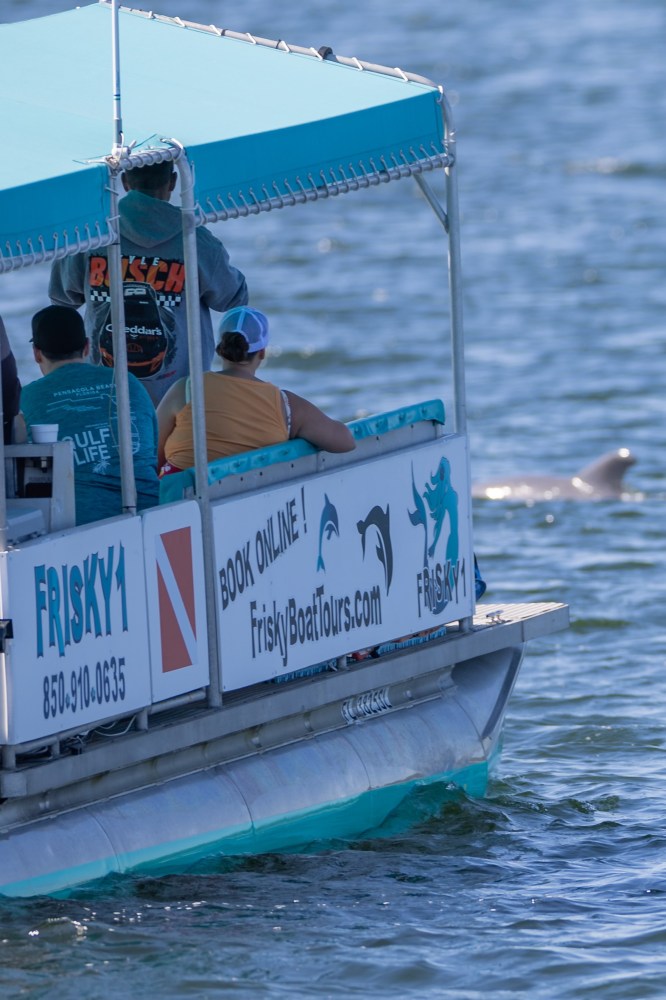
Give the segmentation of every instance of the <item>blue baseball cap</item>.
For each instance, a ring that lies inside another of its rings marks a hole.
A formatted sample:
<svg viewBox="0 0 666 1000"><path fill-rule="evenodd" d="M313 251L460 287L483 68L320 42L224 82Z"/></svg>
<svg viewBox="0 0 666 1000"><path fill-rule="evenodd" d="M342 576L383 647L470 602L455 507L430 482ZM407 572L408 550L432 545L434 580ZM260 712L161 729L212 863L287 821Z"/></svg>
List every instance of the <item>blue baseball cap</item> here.
<svg viewBox="0 0 666 1000"><path fill-rule="evenodd" d="M265 314L258 310L245 306L239 306L231 309L224 313L220 321L219 330L220 337L225 333L240 332L248 343L248 353L254 353L267 347L269 339L269 322Z"/></svg>

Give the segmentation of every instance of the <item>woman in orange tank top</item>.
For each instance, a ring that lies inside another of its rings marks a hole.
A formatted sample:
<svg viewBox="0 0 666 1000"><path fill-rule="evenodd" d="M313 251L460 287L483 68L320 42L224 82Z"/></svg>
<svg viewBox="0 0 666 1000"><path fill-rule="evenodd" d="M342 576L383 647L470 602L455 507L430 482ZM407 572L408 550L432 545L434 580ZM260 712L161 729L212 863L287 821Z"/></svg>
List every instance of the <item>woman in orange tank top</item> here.
<svg viewBox="0 0 666 1000"><path fill-rule="evenodd" d="M258 310L242 306L227 311L222 317L219 328L220 338L216 351L223 364L222 371L205 373L203 379L208 461L300 437L321 449L333 452L351 451L356 445L346 424L329 417L308 400L257 378L257 369L264 359L269 338L268 318ZM192 412L189 400L189 379L180 379L166 392L157 409L159 429L158 460L162 475L192 467L194 463Z"/></svg>

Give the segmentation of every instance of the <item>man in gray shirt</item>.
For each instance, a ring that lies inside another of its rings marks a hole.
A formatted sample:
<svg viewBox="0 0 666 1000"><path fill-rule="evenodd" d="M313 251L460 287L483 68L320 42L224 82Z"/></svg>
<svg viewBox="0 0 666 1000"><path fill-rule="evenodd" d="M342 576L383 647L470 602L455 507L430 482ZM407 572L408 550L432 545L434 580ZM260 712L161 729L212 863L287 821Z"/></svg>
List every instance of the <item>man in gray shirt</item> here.
<svg viewBox="0 0 666 1000"><path fill-rule="evenodd" d="M119 208L128 362L129 371L141 380L156 405L173 382L189 373L181 211L169 202L177 178L171 162L133 169L120 175L127 194L119 201ZM105 248L55 261L50 272L49 297L54 304L78 307L86 305L85 321L93 363L113 366L108 264ZM197 239L203 366L207 371L213 358L214 338L209 308L220 312L248 302L248 293L244 275L231 265L224 245L204 227L198 227Z"/></svg>

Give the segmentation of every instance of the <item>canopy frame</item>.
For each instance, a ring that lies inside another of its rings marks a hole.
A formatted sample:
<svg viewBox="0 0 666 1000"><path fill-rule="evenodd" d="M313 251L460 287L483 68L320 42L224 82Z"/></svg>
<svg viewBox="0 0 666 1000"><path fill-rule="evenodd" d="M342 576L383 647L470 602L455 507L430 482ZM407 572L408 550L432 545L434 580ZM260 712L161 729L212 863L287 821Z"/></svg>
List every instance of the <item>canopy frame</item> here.
<svg viewBox="0 0 666 1000"><path fill-rule="evenodd" d="M117 0L98 0L113 11L113 122L115 133L112 153L86 163L106 167L110 204L105 233L98 222L94 234L87 227L84 236L76 228L72 239L66 233L55 237L53 249L47 249L43 241L37 250L29 239L26 245L0 246L0 273L108 246L111 303L118 401L122 503L124 513L136 513L136 489L131 448L130 415L118 207L117 178L122 171L168 160L172 161L180 176L191 385L193 410L196 496L201 514L204 547L210 657L217 659L217 625L212 520L209 502L200 325L196 228L201 225L245 217L362 190L407 177L413 177L445 230L448 240L448 268L455 432L466 434L466 425L460 248L455 146L456 141L450 108L442 87L420 76L358 60L334 55L330 49L303 48L254 36L123 7L129 13L278 50L352 67L360 73L369 71L428 86L436 91L443 119L443 148L419 146L374 159L307 173L283 184L282 191L274 180L271 191L264 184L258 192L250 186L238 198L227 192L202 203L195 201L193 171L183 144L175 139L160 139L139 149L126 145L122 127ZM446 210L442 206L425 178L436 169L446 170ZM218 664L210 662L209 705L216 706L222 702ZM3 468L0 468L0 486L4 498Z"/></svg>

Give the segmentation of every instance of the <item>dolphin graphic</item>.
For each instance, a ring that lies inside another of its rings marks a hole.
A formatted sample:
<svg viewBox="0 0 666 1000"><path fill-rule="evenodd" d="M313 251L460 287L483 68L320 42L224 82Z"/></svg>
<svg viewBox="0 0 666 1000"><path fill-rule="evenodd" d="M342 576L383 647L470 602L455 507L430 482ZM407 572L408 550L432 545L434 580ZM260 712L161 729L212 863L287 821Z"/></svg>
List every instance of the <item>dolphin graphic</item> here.
<svg viewBox="0 0 666 1000"><path fill-rule="evenodd" d="M339 538L339 524L337 511L335 507L331 502L325 493L325 501L320 520L318 557L317 564L317 571L322 570L326 571L322 553L322 546L324 533L329 540L334 532Z"/></svg>
<svg viewBox="0 0 666 1000"><path fill-rule="evenodd" d="M636 458L627 448L622 448L607 453L569 478L551 475L504 476L492 481L473 484L472 494L474 498L527 501L550 500L589 500L620 499L627 490L623 478L628 468L635 464Z"/></svg>
<svg viewBox="0 0 666 1000"><path fill-rule="evenodd" d="M393 568L393 557L390 530L389 505L384 512L379 506L374 506L364 520L357 521L357 529L361 535L362 549L364 557L367 530L372 526L376 527L379 537L376 552L380 563L384 566L386 591L388 595L392 578Z"/></svg>

